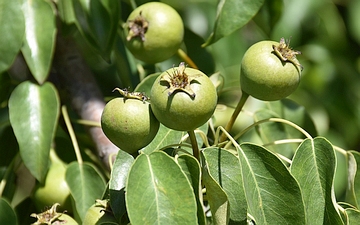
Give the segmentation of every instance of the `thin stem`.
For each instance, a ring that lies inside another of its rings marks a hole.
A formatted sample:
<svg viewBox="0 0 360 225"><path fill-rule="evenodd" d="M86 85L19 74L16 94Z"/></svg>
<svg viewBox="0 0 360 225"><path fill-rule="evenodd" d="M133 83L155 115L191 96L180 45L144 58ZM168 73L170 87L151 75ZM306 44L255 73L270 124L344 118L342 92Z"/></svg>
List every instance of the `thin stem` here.
<svg viewBox="0 0 360 225"><path fill-rule="evenodd" d="M198 147L196 138L194 130L190 130L192 131L188 131L189 136L191 143L193 151L193 156L200 162L199 152L199 148Z"/></svg>
<svg viewBox="0 0 360 225"><path fill-rule="evenodd" d="M75 152L78 163L81 164L83 163L82 157L81 155L79 146L76 138L75 133L71 124L70 119L68 114L67 109L65 105L63 105L61 109L62 110L62 114L64 118L65 123L67 128L73 145Z"/></svg>
<svg viewBox="0 0 360 225"><path fill-rule="evenodd" d="M72 121L82 125L94 127L101 127L101 124L98 122L90 120L76 119L78 120Z"/></svg>
<svg viewBox="0 0 360 225"><path fill-rule="evenodd" d="M248 131L254 127L263 123L270 122L277 122L287 124L293 127L306 136L307 138L312 139L312 136L304 130L304 129L292 122L284 119L278 118L267 118L269 119L264 119L256 122L251 125L245 129L241 131L241 132L234 136L234 139L238 139L239 138Z"/></svg>
<svg viewBox="0 0 360 225"><path fill-rule="evenodd" d="M243 91L241 98L238 103L232 115L225 128L226 131L229 132L230 132L237 118L245 103L249 96L250 95L244 92ZM220 142L222 142L226 140L226 134L222 133L221 137L220 138Z"/></svg>
<svg viewBox="0 0 360 225"><path fill-rule="evenodd" d="M129 2L133 10L137 8L137 4L136 4L135 0L129 0Z"/></svg>
<svg viewBox="0 0 360 225"><path fill-rule="evenodd" d="M191 58L181 49L178 49L178 52L177 52L180 58L185 61L185 63L191 67L191 68L198 69L197 65L193 62Z"/></svg>

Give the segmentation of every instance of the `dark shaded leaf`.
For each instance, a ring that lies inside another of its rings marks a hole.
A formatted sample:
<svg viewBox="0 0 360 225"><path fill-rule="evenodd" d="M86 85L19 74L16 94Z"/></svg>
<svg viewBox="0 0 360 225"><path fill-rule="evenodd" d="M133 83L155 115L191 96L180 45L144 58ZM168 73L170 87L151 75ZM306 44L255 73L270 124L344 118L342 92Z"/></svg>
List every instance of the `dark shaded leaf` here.
<svg viewBox="0 0 360 225"><path fill-rule="evenodd" d="M121 150L119 150L111 172L111 177L109 183L110 204L113 212L118 222L126 211L125 202L125 194L126 180L130 169L134 159L131 155Z"/></svg>
<svg viewBox="0 0 360 225"><path fill-rule="evenodd" d="M0 224L17 225L18 223L15 211L13 209L10 205L5 199L1 198L0 199Z"/></svg>
<svg viewBox="0 0 360 225"><path fill-rule="evenodd" d="M120 6L119 1L115 0L74 0L73 3L74 11L76 19L76 24L78 28L87 41L107 60L109 60L109 55L114 43L116 35L119 20L120 16Z"/></svg>
<svg viewBox="0 0 360 225"><path fill-rule="evenodd" d="M209 172L206 166L202 169L203 175L203 181L206 188L206 197L208 202L210 206L212 222L215 225L226 225L229 223L230 211L230 206L229 201L227 195L220 185L209 173Z"/></svg>
<svg viewBox="0 0 360 225"><path fill-rule="evenodd" d="M197 204L197 208L198 224L201 225L205 225L206 223L205 215L204 213L202 199L203 201L201 182L201 178L200 165L196 158L192 156L187 154L182 154L184 155L180 155L177 159L177 162L181 168L182 171L184 172L192 186L194 194L195 194Z"/></svg>
<svg viewBox="0 0 360 225"><path fill-rule="evenodd" d="M360 204L360 157L360 153L355 151L348 151L347 153L347 157L348 163L347 161L348 169L348 184L346 192L346 201L350 203L356 207L357 208L359 208Z"/></svg>

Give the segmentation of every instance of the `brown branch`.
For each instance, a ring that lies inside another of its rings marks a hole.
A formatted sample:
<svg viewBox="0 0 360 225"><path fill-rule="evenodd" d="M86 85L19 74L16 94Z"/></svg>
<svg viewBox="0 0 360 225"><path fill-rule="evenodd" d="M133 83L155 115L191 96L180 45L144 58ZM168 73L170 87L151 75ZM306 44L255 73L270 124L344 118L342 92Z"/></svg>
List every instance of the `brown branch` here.
<svg viewBox="0 0 360 225"><path fill-rule="evenodd" d="M59 84L59 89L64 90L68 99L74 109L82 119L98 122L100 123L101 115L105 105L102 94L90 69L86 64L78 49L74 40L70 37L65 38L60 35L57 35L56 49L53 63ZM109 162L109 158L111 155L116 156L112 153L117 153L118 149L104 134L100 127L87 127L90 135L96 146L97 153L104 165L110 170Z"/></svg>

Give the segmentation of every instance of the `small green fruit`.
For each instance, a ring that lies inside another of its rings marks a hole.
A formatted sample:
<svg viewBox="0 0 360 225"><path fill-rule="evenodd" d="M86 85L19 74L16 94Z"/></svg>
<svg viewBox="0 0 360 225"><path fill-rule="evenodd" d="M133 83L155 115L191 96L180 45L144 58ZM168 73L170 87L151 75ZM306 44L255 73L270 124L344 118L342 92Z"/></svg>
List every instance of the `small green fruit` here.
<svg viewBox="0 0 360 225"><path fill-rule="evenodd" d="M32 198L38 211L42 211L55 203L59 203L59 210L65 210L70 213L72 210L70 198L70 191L65 179L66 168L66 164L58 157L54 151L51 151L50 155L51 163L45 181L44 185L37 184L32 195Z"/></svg>
<svg viewBox="0 0 360 225"><path fill-rule="evenodd" d="M135 9L129 16L126 24L124 28L126 38L125 43L126 46L134 56L138 59L151 64L163 61L169 58L176 53L183 41L184 31L184 27L182 19L175 9L166 4L159 2L150 2L142 5Z"/></svg>
<svg viewBox="0 0 360 225"><path fill-rule="evenodd" d="M131 154L136 152L150 143L156 135L159 128L159 123L151 111L150 105L148 102L135 99L129 99L121 97L113 99L107 103L102 114L101 123L102 128L106 136L117 146L121 149Z"/></svg>
<svg viewBox="0 0 360 225"><path fill-rule="evenodd" d="M266 101L271 101L283 99L295 91L299 84L301 76L301 66L296 59L295 55L300 53L290 49L287 42L286 44L283 39L280 43L272 41L261 41L251 46L244 55L241 64L241 69L240 80L242 91L258 99ZM283 47L288 59L280 57L273 48L280 45Z"/></svg>
<svg viewBox="0 0 360 225"><path fill-rule="evenodd" d="M107 212L105 207L96 203L90 207L87 211L82 224L91 225L110 224L118 224L114 216L109 212Z"/></svg>
<svg viewBox="0 0 360 225"><path fill-rule="evenodd" d="M210 119L217 105L217 93L215 87L209 77L197 69L186 68L182 62L179 67L175 67L164 72L157 78L152 87L150 96L151 100L151 107L157 119L168 128L181 131L190 131L195 129L202 125Z"/></svg>

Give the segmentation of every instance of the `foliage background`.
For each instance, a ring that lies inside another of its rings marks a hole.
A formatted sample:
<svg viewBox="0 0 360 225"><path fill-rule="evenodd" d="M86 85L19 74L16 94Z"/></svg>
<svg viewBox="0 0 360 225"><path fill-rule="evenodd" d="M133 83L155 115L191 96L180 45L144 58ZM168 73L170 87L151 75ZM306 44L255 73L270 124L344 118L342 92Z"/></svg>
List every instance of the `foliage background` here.
<svg viewBox="0 0 360 225"><path fill-rule="evenodd" d="M219 97L219 103L234 107L241 96L239 77L241 58L248 47L260 40L278 40L282 37L291 38L291 46L303 53L298 58L304 67L301 83L298 90L288 97L306 108L314 122L319 135L327 138L334 144L346 149L360 150L360 13L360 2L356 0L305 0L301 1L289 0L267 0L254 18L241 28L205 48L201 48L213 31L216 18L218 0L162 0L172 6L180 13L187 29L184 48L202 71L208 74L219 72L224 78L224 86ZM66 24L63 30L74 36L78 47L95 76L99 87L107 99L115 97L111 91L116 87L135 87L140 80L148 74L165 70L182 60L177 56L156 65L142 65L144 70L138 70L139 63L121 48L120 37L115 34L115 49L112 53L110 63L95 52L83 38L74 25ZM9 67L13 64L13 59L8 60L6 56L14 53L2 51L1 55L0 87L0 177L5 176L6 170L17 153L19 147L9 122L8 106L11 93L18 84L29 77L14 77ZM75 160L71 142L65 131L56 132L57 152L65 162L71 162ZM95 148L82 126L76 123L74 127L85 159L99 165L91 150ZM346 182L345 159L339 154L336 189L340 201L343 196ZM22 20L9 14L0 14L0 27L10 27L21 30ZM3 32L0 38L0 46L8 45L22 45L22 39L15 39ZM121 1L121 20L125 21L131 10L130 2ZM240 117L233 131L235 133L251 123L248 117ZM247 104L245 110L251 111L261 107L266 103L251 99ZM42 28L44 32L53 25L42 17ZM26 207L32 204L30 200L26 200L17 208ZM221 124L220 114L230 115L218 109L218 123ZM71 109L69 114L74 118L78 118ZM5 6L5 0L0 5L0 12ZM138 5L148 1L138 0ZM248 139L254 141L249 134ZM60 0L55 3L66 2ZM16 200L13 205L18 206Z"/></svg>

